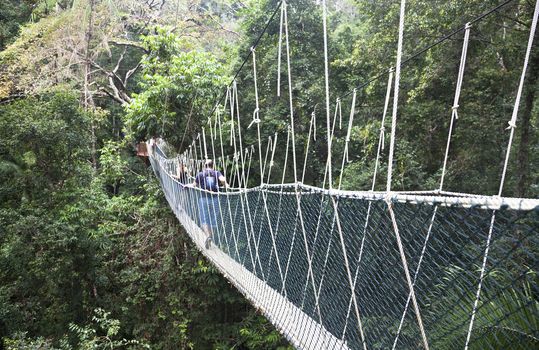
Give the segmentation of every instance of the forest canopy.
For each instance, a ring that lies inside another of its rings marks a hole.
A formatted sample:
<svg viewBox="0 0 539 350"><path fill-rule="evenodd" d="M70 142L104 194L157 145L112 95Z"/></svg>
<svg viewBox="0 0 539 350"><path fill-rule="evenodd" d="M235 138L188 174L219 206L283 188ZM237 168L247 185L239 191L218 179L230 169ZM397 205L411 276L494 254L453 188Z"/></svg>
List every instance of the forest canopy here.
<svg viewBox="0 0 539 350"><path fill-rule="evenodd" d="M318 0L289 0L289 22L292 88L289 92L284 61L281 70L281 96L276 96L280 30L279 15L269 21L280 2L273 0L119 0L7 0L0 3L0 327L0 349L99 349L109 345L114 348L191 349L292 349L285 339L196 249L172 213L146 160L137 157L135 143L163 137L176 155L187 150L207 121L222 111L226 89L235 77L245 145L254 145L258 136L250 127L256 105L250 49L262 33L256 48L261 139L279 134L274 174L286 170L287 182L293 182L291 164L283 170L289 117L288 93L293 96L297 150L306 150L313 117L320 134L309 150L304 183L319 186L323 183L326 158L322 14ZM412 0L408 1L393 187L401 191L436 189L440 180L464 34L461 30L425 51L428 46L501 3L496 0ZM534 1L514 0L472 25L459 109L445 180L447 190L490 195L496 194L508 140L507 123L510 119L534 9ZM328 30L331 116L338 97L344 119L335 129L333 148L340 155L349 141L349 160L343 168L342 189L370 191L380 129L390 130L389 122L381 123L389 68L395 65L399 4L394 0L329 0ZM539 44L532 48L503 196L539 198ZM346 127L354 88L358 97L350 140L346 139ZM235 122L224 116L220 131L228 141ZM378 177L383 180L387 174L387 155L383 155ZM260 183L260 174L253 173L251 186ZM226 154L233 154L233 145L227 145ZM380 180L374 189L382 189L385 184Z"/></svg>

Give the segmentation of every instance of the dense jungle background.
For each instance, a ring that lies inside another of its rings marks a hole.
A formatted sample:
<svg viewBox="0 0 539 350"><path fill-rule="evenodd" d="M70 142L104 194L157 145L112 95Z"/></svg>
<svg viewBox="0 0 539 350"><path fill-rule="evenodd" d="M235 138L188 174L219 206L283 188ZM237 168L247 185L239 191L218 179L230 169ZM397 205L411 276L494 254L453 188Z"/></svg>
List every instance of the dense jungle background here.
<svg viewBox="0 0 539 350"><path fill-rule="evenodd" d="M173 151L183 152L192 142L278 5L277 0L2 0L0 10L0 349L102 349L106 348L197 349L291 349L285 339L198 252L174 217L146 160L136 155L135 143L157 136L167 140ZM435 189L439 183L461 51L463 31L412 59L407 59L438 39L499 4L499 0L409 0L404 41L404 58L393 185L396 190ZM465 76L446 180L447 190L496 195L508 138L507 123L511 118L535 1L515 0L472 26ZM329 46L332 107L340 96L345 120L335 133L335 155L343 152L352 89L358 86L355 118L342 188L370 190L387 81L387 69L395 63L399 4L395 0L329 0ZM321 186L326 161L323 46L321 8L316 0L290 0L288 12L297 149L305 149L312 112L316 114L319 136L312 146L304 183ZM503 196L539 197L539 38L535 37ZM262 139L280 132L280 145L275 156L275 174L281 174L289 115L286 69L282 71L282 96L276 96L279 19L277 14L256 48ZM251 60L236 77L247 146L255 143L257 135L249 125L255 105ZM387 155L383 156L379 177L385 179ZM231 128L225 116L224 133L226 138ZM260 181L254 173L253 185Z"/></svg>

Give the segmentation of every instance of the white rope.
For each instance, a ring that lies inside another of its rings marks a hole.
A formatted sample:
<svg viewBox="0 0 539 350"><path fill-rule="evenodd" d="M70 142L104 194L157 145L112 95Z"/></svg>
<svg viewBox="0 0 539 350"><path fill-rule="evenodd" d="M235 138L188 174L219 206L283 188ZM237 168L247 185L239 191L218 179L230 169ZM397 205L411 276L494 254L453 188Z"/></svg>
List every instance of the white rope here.
<svg viewBox="0 0 539 350"><path fill-rule="evenodd" d="M245 232L248 248L249 253L254 273L256 274L257 267L256 260L253 254L253 249L251 245L251 235L248 233L252 232L249 229L245 213L245 204L243 200L245 193L240 193L239 197L240 201L242 216ZM238 181L241 181L239 170L240 166L239 162L241 162L240 156L240 152L235 152L234 160L236 164L237 169ZM240 189L242 187L241 182L239 185ZM256 250L255 253L256 255Z"/></svg>
<svg viewBox="0 0 539 350"><path fill-rule="evenodd" d="M262 194L264 209L270 232L270 236L272 241L272 246L275 256L280 277L284 285L284 278L281 265L280 259L278 253L276 244L275 235L271 221L267 201L267 192L263 191ZM264 175L261 173L261 181L263 184L263 179ZM259 234L259 238L261 235L262 225L261 225ZM271 144L271 136L269 139L270 141L268 145ZM273 152L272 154L272 161L273 159ZM267 172L271 171L271 167L269 171ZM277 137L277 133L276 135L275 137Z"/></svg>
<svg viewBox="0 0 539 350"><path fill-rule="evenodd" d="M325 257L322 269L322 275L317 294L320 295L324 280L325 274L325 270L327 266L329 255L333 240L333 234L331 237L326 249ZM318 215L316 228L314 241L313 246L315 246L318 239L318 234L320 227L324 205L326 204L323 199L320 204ZM326 182L328 175L329 169L329 165L327 157L325 167L323 180L322 184L322 188L325 189ZM336 113L334 116L333 123L331 129L331 139L334 139L334 134L336 122ZM332 224L330 232L334 232L333 231L335 224L335 218L333 218ZM331 189L328 190L331 191Z"/></svg>
<svg viewBox="0 0 539 350"><path fill-rule="evenodd" d="M353 299L354 309L358 324L358 328L360 333L362 345L364 350L366 350L367 346L365 337L363 329L363 326L359 309L359 305L355 291L354 283L348 258L348 255L339 216L338 207L335 197L331 197L332 202L334 211L335 221L337 225L341 246L341 250L343 255L345 268L346 268L347 277L352 299Z"/></svg>
<svg viewBox="0 0 539 350"><path fill-rule="evenodd" d="M346 162L349 162L349 144L352 130L355 111L356 97L356 89L354 89L353 92L352 100L349 119L347 132L345 140L345 144L343 157L341 165L339 180L338 187L339 191L341 189L342 179L344 171L344 166Z"/></svg>
<svg viewBox="0 0 539 350"><path fill-rule="evenodd" d="M277 84L277 96L280 96L281 74L282 46L282 40L283 28L285 17L286 5L287 7L286 1L283 0L281 4L280 23L279 35L278 46L278 63Z"/></svg>
<svg viewBox="0 0 539 350"><path fill-rule="evenodd" d="M304 183L305 174L306 172L306 168L308 157L310 144L310 140L313 132L313 127L315 127L315 114L314 111L311 115L311 117L308 134L306 147L304 160L303 165L303 169L302 173L301 182Z"/></svg>
<svg viewBox="0 0 539 350"><path fill-rule="evenodd" d="M426 236L424 242L418 263L414 276L412 285L415 286L419 273L425 254L427 245L430 238L437 213L439 206L435 205ZM412 293L409 293L407 299L405 306L399 325L395 338L393 343L392 350L395 350L397 345L398 339L401 332L410 302L412 297Z"/></svg>
<svg viewBox="0 0 539 350"><path fill-rule="evenodd" d="M330 191L333 187L332 170L332 136L330 116L329 95L329 64L327 44L327 7L326 0L322 0L323 14L323 26L324 48L324 62L325 84L326 114L326 119L328 150L327 162L328 166L328 184ZM352 277L342 230L338 211L338 207L334 197L330 198L332 202L335 218L339 234L340 241L349 284L351 289L351 294L353 298L356 316L363 346L365 350L367 349L363 328L358 305L354 289L353 288L353 281Z"/></svg>
<svg viewBox="0 0 539 350"><path fill-rule="evenodd" d="M329 255L333 240L333 235L331 238L326 248L326 252L324 262L322 269L322 275L321 280L319 286L318 293L320 296L322 286L324 281L325 274L325 270L327 266ZM317 222L315 236L313 246L315 246L318 238L318 234L321 222L322 214L325 202L321 200ZM324 175L322 183L322 188L325 189L326 181L328 177L329 169L329 161L326 157L326 161ZM333 122L331 128L331 138L333 141L337 119L337 108L336 108L333 119ZM333 218L331 227L330 232L332 233L335 227L336 222L335 218ZM327 190L332 192L332 189Z"/></svg>
<svg viewBox="0 0 539 350"><path fill-rule="evenodd" d="M309 148L310 144L310 140L313 133L313 129L315 126L315 120L316 116L314 110L311 115L311 119L309 129L306 148L305 152L305 156L301 182L303 184L306 171L306 166L308 158ZM301 305L303 309L303 306L306 299L307 291L308 284L305 284L303 292L302 303ZM315 250L318 233L318 229L315 233L315 237L313 245L313 251ZM314 253L311 258L310 262L312 265L312 259L314 259ZM316 293L316 289L314 292Z"/></svg>
<svg viewBox="0 0 539 350"><path fill-rule="evenodd" d="M402 55L404 24L406 0L401 0L400 5L399 26L397 52L395 75L395 80L392 115L391 133L389 154L388 161L388 170L386 188L388 209L392 220L393 227L405 275L415 312L424 348L428 350L429 347L421 316L418 303L417 302L412 281L410 276L409 269L394 212L390 197L394 155L396 128L398 104L400 79Z"/></svg>
<svg viewBox="0 0 539 350"><path fill-rule="evenodd" d="M271 183L271 170L273 169L274 163L274 157L277 145L278 135L279 134L275 133L275 138L273 142L273 148L271 157L268 170L268 176L266 182L267 184Z"/></svg>
<svg viewBox="0 0 539 350"><path fill-rule="evenodd" d="M288 23L287 16L287 9L286 2L283 0L284 16L285 40L286 45L287 63L288 82L289 98L290 122L291 133L292 151L294 180L296 183L298 179L297 172L297 161L296 157L295 136L294 113L293 105L291 67L290 51L289 40Z"/></svg>
<svg viewBox="0 0 539 350"><path fill-rule="evenodd" d="M221 236L223 236L227 248L227 252L230 252L230 245L228 239L226 235L226 231L223 220L219 220L221 225L218 225L218 244L221 245ZM211 116L208 121L210 128L210 136L212 152L212 158L217 166L214 137L214 130L216 131L216 124L212 128L211 120ZM223 218L223 213L221 203L221 195L219 190L217 194L218 202L219 214L219 218ZM219 113L217 105L216 109L216 113ZM217 116L216 119L215 117L217 124Z"/></svg>
<svg viewBox="0 0 539 350"><path fill-rule="evenodd" d="M447 142L440 181L439 191L442 191L446 169L454 122L458 117L459 100L463 81L470 31L470 25L468 22L465 26L465 31L459 69L457 79L452 110ZM435 205L423 246L415 273L412 285L415 287L416 282L426 249L432 230L438 209L438 205ZM398 340L411 299L411 293L409 293L396 335L394 340L392 350L396 348Z"/></svg>
<svg viewBox="0 0 539 350"><path fill-rule="evenodd" d="M256 123L257 127L257 135L259 155L260 177L260 183L263 184L264 180L264 171L262 161L262 154L261 135L260 128L259 105L259 101L257 81L256 53L254 48L251 48L253 63L253 75L255 98L255 110L253 113L253 121L250 123Z"/></svg>
<svg viewBox="0 0 539 350"><path fill-rule="evenodd" d="M263 280L266 281L264 274L262 264L260 260L259 248L261 235L261 230L259 230L259 235L257 240L255 236L254 223L256 219L258 210L260 206L259 204L261 195L258 191L257 201L256 199L254 214L250 215L250 203L246 192L245 195L247 206L249 213L250 226L252 233L255 246L256 258L259 262L260 267L262 272ZM255 149L254 144L249 147L245 148L245 163L248 157L247 172L245 183L246 185L245 189L247 189L247 185L249 182L252 160ZM252 219L253 216L255 219Z"/></svg>
<svg viewBox="0 0 539 350"><path fill-rule="evenodd" d="M265 180L266 167L267 167L268 162L268 158L270 154L270 152L273 148L273 139L270 135L268 138L268 142L267 142L263 165L262 169L261 178L261 185L263 185Z"/></svg>
<svg viewBox="0 0 539 350"><path fill-rule="evenodd" d="M279 196L279 201L277 215L277 220L276 224L275 233L277 236L279 233L279 229L281 220L283 191L284 187L287 165L288 158L290 139L290 126L288 126L287 131L287 139L285 153L285 157L283 167L283 171L281 179L281 186ZM285 270L284 276L282 280L282 284L281 293L286 294L286 279L291 256L291 254L289 254L286 265ZM295 234L292 238L291 249L293 248L295 239ZM270 262L271 264L272 255L270 255Z"/></svg>
<svg viewBox="0 0 539 350"><path fill-rule="evenodd" d="M529 57L533 46L533 41L536 31L539 14L539 0L537 0L536 3L531 27L524 61L514 106L511 120L509 122L510 135L507 148L503 169L498 194L498 198L502 195L505 179L513 138L515 129L524 81L529 61ZM473 306L465 345L465 350L467 350L469 346L475 318L481 294L482 286L485 275L486 267L494 226L496 211L494 210L492 214L482 265L479 280L476 296Z"/></svg>
<svg viewBox="0 0 539 350"><path fill-rule="evenodd" d="M213 129L216 130L217 130L217 125L219 118L220 120L221 111L221 107L219 104L216 108L216 116L214 125ZM217 133L215 130L214 136L214 140L217 140Z"/></svg>
<svg viewBox="0 0 539 350"><path fill-rule="evenodd" d="M239 184L239 187L247 188L248 184L245 170L246 154L244 154L241 126L241 122L239 110L239 99L236 79L235 81L234 79L232 93L234 98L238 132L239 150L240 154L239 163L241 163L241 180ZM247 213L249 225L248 227L244 214L243 217L247 235L250 231L250 237L248 241L252 238L253 240L255 252L255 257L259 264L262 276L264 276L264 272L262 266L259 256L258 246L254 234L254 228L250 205L248 197L246 196L240 196L240 201L242 208L242 213L245 213L245 209L247 209ZM256 274L256 266L253 266L255 274Z"/></svg>
<svg viewBox="0 0 539 350"><path fill-rule="evenodd" d="M388 109L391 92L392 83L393 79L393 67L389 71L384 107L380 128L376 159L375 160L375 167L372 182L371 191L374 191L381 154L381 151L384 150L385 138L385 129L386 117Z"/></svg>
<svg viewBox="0 0 539 350"><path fill-rule="evenodd" d="M290 127L291 135L294 181L297 185L298 178L297 171L297 162L295 142L294 110L293 109L292 84L291 71L289 37L286 5L284 7L284 23L286 44L288 79L289 100L290 118ZM310 262L310 254L308 245L302 209L301 206L301 200L300 193L296 191L297 212L296 215L299 216L308 262ZM313 290L316 290L313 271L311 262L308 265L308 279L310 275L311 282L313 286ZM318 315L321 321L321 314L317 296L316 301L315 300ZM287 275L288 267L290 259L287 263L287 268L285 274L285 280Z"/></svg>
<svg viewBox="0 0 539 350"><path fill-rule="evenodd" d="M330 117L329 82L329 68L327 42L327 7L326 0L322 0L323 16L323 31L324 53L324 66L325 88L326 121L327 133L327 146L328 154L327 158L328 166L328 183L330 189L333 187L332 182L332 145L331 124Z"/></svg>
<svg viewBox="0 0 539 350"><path fill-rule="evenodd" d="M454 97L454 101L453 103L447 141L440 182L439 191L442 191L446 172L448 158L451 141L454 122L458 117L458 112L460 95L463 81L465 66L467 55L467 51L471 26L468 22L465 27L465 31L462 50L458 75Z"/></svg>
<svg viewBox="0 0 539 350"><path fill-rule="evenodd" d="M243 141L241 127L241 121L239 107L239 99L238 94L237 83L235 79L233 82L233 87L232 92L234 96L235 108L235 112L237 120L237 124L238 140L239 144L238 147L240 154L240 164L242 164L241 173L241 178L243 181L239 187L247 187L247 184L245 184L245 168L243 167L245 155L244 156Z"/></svg>
<svg viewBox="0 0 539 350"><path fill-rule="evenodd" d="M339 179L338 188L340 191L342 183L342 177L344 170L344 165L347 160L348 154L348 144L350 139L354 116L355 111L356 97L356 90L354 89L353 93L351 109L346 139L345 148L341 165L341 174ZM357 263L351 290L355 293L356 286L358 275L359 268L359 264L361 260L366 232L364 232L359 254L358 263ZM341 340L345 337L352 305L354 301L353 295L350 295L349 301L348 308L342 335ZM368 222L368 218L370 209L370 202L369 204L369 210L367 214L366 222ZM364 346L366 346L364 336L362 331L362 339L364 343Z"/></svg>
<svg viewBox="0 0 539 350"><path fill-rule="evenodd" d="M234 95L231 90L230 87L227 87L227 91L225 99L225 107L227 99L229 101L230 109L230 125L231 123L230 130L230 140L229 145L232 146L234 141L235 141L235 133L234 116L235 118L234 109L234 104L235 106L234 99Z"/></svg>
<svg viewBox="0 0 539 350"><path fill-rule="evenodd" d="M539 9L539 0L537 0L535 8L531 27L524 61L521 75L518 88L511 119L508 123L509 125L507 129L510 129L510 137L508 143L499 189L498 196L501 196L503 189L511 148L515 130L522 92L529 61L529 57L533 46L533 42L538 21Z"/></svg>
<svg viewBox="0 0 539 350"><path fill-rule="evenodd" d="M207 146L205 132L205 128L202 128L202 135L204 150L204 157L207 161L208 157Z"/></svg>
<svg viewBox="0 0 539 350"><path fill-rule="evenodd" d="M398 42L395 75L395 81L393 101L392 117L390 147L388 159L388 168L386 189L387 193L391 191L391 187L393 163L395 142L396 126L398 105L399 91L400 78L402 53L404 26L404 21L406 0L401 0L400 8L399 25Z"/></svg>
<svg viewBox="0 0 539 350"><path fill-rule="evenodd" d="M388 198L387 203L391 219L397 242L398 247L405 275L409 290L409 294L411 298L419 328L423 344L424 350L429 350L429 347L425 330L423 324L421 315L418 303L416 297L414 289L414 285L411 278L406 257L399 232L398 226L392 203Z"/></svg>
<svg viewBox="0 0 539 350"><path fill-rule="evenodd" d="M339 128L341 131L342 127L342 121L343 117L342 116L342 104L340 98L338 98L339 104Z"/></svg>
<svg viewBox="0 0 539 350"><path fill-rule="evenodd" d="M227 192L229 191L228 186L225 186L225 190L227 201L227 212L228 212L231 225L231 234L234 241L234 247L237 259L240 259L240 257L238 245L238 241L235 228L234 226L234 222L232 218L232 213L230 201L230 197ZM224 151L222 130L223 128L220 114L218 114L218 123L220 148L221 152L221 157L224 163L223 169L225 172L225 178L226 180L227 168L227 163L228 157L225 158ZM229 95L229 90L227 87L227 99ZM227 103L226 98L224 103L225 109ZM230 171L231 175L231 180L234 172ZM232 183L232 181L229 182Z"/></svg>

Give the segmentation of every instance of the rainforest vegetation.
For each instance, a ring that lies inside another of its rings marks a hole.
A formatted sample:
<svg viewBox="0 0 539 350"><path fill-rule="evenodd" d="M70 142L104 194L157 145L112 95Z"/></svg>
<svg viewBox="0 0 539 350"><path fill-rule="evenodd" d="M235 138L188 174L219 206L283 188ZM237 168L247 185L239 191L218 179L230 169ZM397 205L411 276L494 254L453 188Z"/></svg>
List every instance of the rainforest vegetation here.
<svg viewBox="0 0 539 350"><path fill-rule="evenodd" d="M174 152L182 152L191 144L236 73L246 145L255 144L257 135L248 127L255 109L252 62L245 58L280 2L271 0L1 0L0 13L0 349L292 349L284 338L197 250L171 212L146 158L136 156L136 143L156 137L164 138ZM440 177L462 47L463 31L415 57L417 52L499 4L500 0L409 0L404 38L404 55L393 187L399 190L436 189ZM508 140L507 124L511 116L536 1L515 0L473 25L445 187L451 191L496 195ZM398 0L328 0L330 93L334 102L341 95L344 123L335 133L336 154L343 151L352 90L357 87L356 112L342 184L344 190L370 190L387 82L387 70L395 63L399 7ZM297 149L304 149L313 112L320 130L312 146L304 183L321 185L326 157L322 18L319 0L290 0L288 16ZM539 198L539 40L537 34L524 87L516 132L503 196ZM276 174L282 170L289 112L286 68L281 72L282 95L276 96L278 62L279 18L277 13L256 48L262 140L279 131L282 147L275 154ZM381 162L380 179L387 173L387 162ZM261 181L255 172L252 184ZM231 130L223 127L225 138Z"/></svg>

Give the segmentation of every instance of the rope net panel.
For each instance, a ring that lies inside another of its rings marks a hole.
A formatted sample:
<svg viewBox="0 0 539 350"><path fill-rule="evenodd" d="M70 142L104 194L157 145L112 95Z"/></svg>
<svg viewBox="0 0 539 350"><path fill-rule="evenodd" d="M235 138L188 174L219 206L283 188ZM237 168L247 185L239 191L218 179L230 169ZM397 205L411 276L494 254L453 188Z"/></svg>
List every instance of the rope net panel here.
<svg viewBox="0 0 539 350"><path fill-rule="evenodd" d="M230 266L223 272L282 332L297 347L303 349L390 349L417 349L424 345L397 243L389 206L394 212L424 330L429 346L434 349L464 348L492 217L495 212L488 262L484 274L481 298L476 309L474 325L468 348L480 349L527 348L539 345L539 305L536 298L539 237L538 232L539 200L483 197L471 198L394 193L389 197L383 193L369 192L330 191L299 184L265 185L254 188L209 194L201 189L183 185L172 177L177 162L168 160L159 148L155 148L150 159L171 207L195 242L217 266ZM203 211L211 212L213 244L209 250L202 249L204 236L200 228ZM344 239L345 253L339 241L336 217L340 217L340 227ZM354 280L350 286L347 268ZM246 275L245 280L238 279L236 275ZM344 264L344 253L350 266Z"/></svg>

